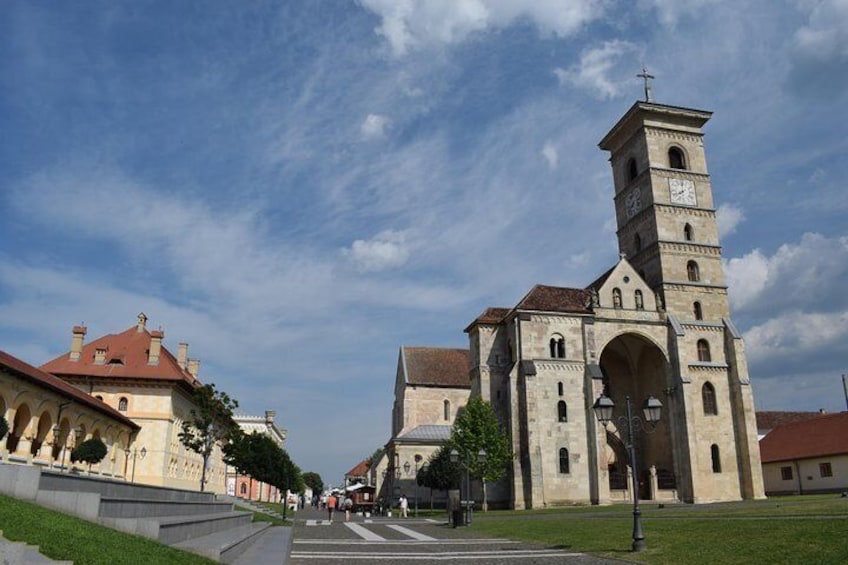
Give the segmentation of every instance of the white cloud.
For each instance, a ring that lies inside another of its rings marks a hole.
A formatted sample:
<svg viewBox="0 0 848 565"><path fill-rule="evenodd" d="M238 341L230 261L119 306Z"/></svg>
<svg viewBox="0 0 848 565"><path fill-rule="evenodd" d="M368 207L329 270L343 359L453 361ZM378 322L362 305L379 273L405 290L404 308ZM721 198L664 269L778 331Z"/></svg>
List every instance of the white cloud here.
<svg viewBox="0 0 848 565"><path fill-rule="evenodd" d="M759 250L755 250L742 257L728 259L725 263L725 270L727 283L730 289L730 298L731 306L734 310L743 308L758 297L767 284L769 275L769 261Z"/></svg>
<svg viewBox="0 0 848 565"><path fill-rule="evenodd" d="M506 27L520 19L527 19L536 25L542 33L569 36L580 30L583 26L601 16L609 2L601 0L573 0L564 3L558 0L431 0L424 1L406 0L359 0L362 5L381 17L381 25L374 30L387 40L394 55L402 56L414 49L430 46L447 45L462 41L472 33Z"/></svg>
<svg viewBox="0 0 848 565"><path fill-rule="evenodd" d="M549 141L544 144L541 153L546 160L550 169L553 170L557 168L559 156L557 150L552 143Z"/></svg>
<svg viewBox="0 0 848 565"><path fill-rule="evenodd" d="M343 250L343 254L349 257L360 271L366 272L373 271L380 271L398 267L406 263L409 257L409 251L406 239L406 232L388 230L378 234L369 240L357 240L352 243L351 247Z"/></svg>
<svg viewBox="0 0 848 565"><path fill-rule="evenodd" d="M796 47L801 54L814 59L848 58L848 3L844 0L825 0L812 3L807 1L800 2L800 8L809 10L809 19L807 24L799 28L795 34L795 41Z"/></svg>
<svg viewBox="0 0 848 565"><path fill-rule="evenodd" d="M721 0L688 0L684 2L677 0L639 0L639 7L646 10L654 9L657 12L658 18L663 25L667 27L674 27L681 18L695 16L702 10L711 5L718 4Z"/></svg>
<svg viewBox="0 0 848 565"><path fill-rule="evenodd" d="M561 84L567 84L591 92L599 99L609 99L617 97L626 89L631 90L633 82L632 77L633 72L625 72L624 68L636 68L634 56L638 54L638 49L635 44L625 41L614 40L605 42L601 47L584 50L581 54L579 63L568 69L558 69L554 71ZM614 80L611 76L627 77ZM622 61L627 57L627 62Z"/></svg>
<svg viewBox="0 0 848 565"><path fill-rule="evenodd" d="M737 205L727 203L720 205L716 212L719 234L722 238L735 232L736 227L746 219L743 210Z"/></svg>
<svg viewBox="0 0 848 565"><path fill-rule="evenodd" d="M365 119L361 125L360 130L363 138L367 140L381 138L385 136L386 130L391 124L391 120L386 116L375 114L369 114Z"/></svg>

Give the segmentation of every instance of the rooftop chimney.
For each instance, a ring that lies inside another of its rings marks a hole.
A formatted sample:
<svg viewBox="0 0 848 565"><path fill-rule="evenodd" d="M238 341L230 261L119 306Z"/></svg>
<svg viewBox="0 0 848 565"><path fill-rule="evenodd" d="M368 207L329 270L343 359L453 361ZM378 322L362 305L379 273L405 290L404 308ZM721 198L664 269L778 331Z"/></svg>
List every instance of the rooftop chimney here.
<svg viewBox="0 0 848 565"><path fill-rule="evenodd" d="M185 370L187 367L187 361L188 343L179 343L178 350L178 357L177 359L179 367Z"/></svg>
<svg viewBox="0 0 848 565"><path fill-rule="evenodd" d="M83 347L84 337L87 332L87 328L84 326L74 326L72 330L72 340L69 358L69 360L75 362L79 361Z"/></svg>
<svg viewBox="0 0 848 565"><path fill-rule="evenodd" d="M188 359L188 371L195 379L198 377L200 365L200 359Z"/></svg>
<svg viewBox="0 0 848 565"><path fill-rule="evenodd" d="M276 411L270 410L266 410L265 413L265 420L268 425L272 424L276 415Z"/></svg>
<svg viewBox="0 0 848 565"><path fill-rule="evenodd" d="M145 330L146 322L148 318L143 312L138 315L137 332L141 333Z"/></svg>
<svg viewBox="0 0 848 565"><path fill-rule="evenodd" d="M164 332L160 330L150 332L151 338L149 353L148 365L158 365L159 363L161 352L161 343L164 336Z"/></svg>
<svg viewBox="0 0 848 565"><path fill-rule="evenodd" d="M95 354L94 363L100 365L104 364L107 351L107 349L102 347L95 350Z"/></svg>

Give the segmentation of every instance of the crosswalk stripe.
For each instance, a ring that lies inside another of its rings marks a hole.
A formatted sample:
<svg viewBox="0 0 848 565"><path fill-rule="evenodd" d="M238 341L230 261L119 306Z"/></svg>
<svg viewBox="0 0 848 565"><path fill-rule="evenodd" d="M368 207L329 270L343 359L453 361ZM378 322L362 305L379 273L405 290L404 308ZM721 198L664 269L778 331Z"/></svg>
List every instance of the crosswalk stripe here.
<svg viewBox="0 0 848 565"><path fill-rule="evenodd" d="M350 522L343 524L359 536L364 539L370 541L378 541L382 542L387 540L384 538L376 534L364 527L358 524Z"/></svg>
<svg viewBox="0 0 848 565"><path fill-rule="evenodd" d="M467 539L433 539L433 541L427 541L411 539L385 540L379 543L383 546L392 545L415 546L442 545L486 545L496 543L500 545L509 544L518 544L521 542L497 538L488 539L476 538L469 538ZM324 546L337 545L370 545L373 543L366 540L339 540L317 539L295 539L291 542L296 545L320 545Z"/></svg>
<svg viewBox="0 0 848 565"><path fill-rule="evenodd" d="M397 525L388 525L387 527L408 536L409 537L421 541L436 541L436 538L431 537L401 526Z"/></svg>
<svg viewBox="0 0 848 565"><path fill-rule="evenodd" d="M405 561L425 560L430 561L481 560L489 560L506 557L513 559L531 558L574 557L584 554L552 550L529 550L520 552L509 552L508 556L501 552L480 552L420 553L370 553L366 554L346 553L335 554L323 552L307 552L293 551L290 555L290 559L356 560L382 560Z"/></svg>

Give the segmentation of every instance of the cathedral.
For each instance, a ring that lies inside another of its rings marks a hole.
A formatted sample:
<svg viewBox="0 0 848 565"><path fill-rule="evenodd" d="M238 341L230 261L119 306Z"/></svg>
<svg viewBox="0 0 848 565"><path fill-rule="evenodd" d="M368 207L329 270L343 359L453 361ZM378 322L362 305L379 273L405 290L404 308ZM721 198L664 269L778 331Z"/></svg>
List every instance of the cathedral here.
<svg viewBox="0 0 848 565"><path fill-rule="evenodd" d="M535 285L513 308L488 308L466 328L470 344L470 394L491 402L511 439L515 456L507 477L489 488L492 505L520 509L572 504L603 504L632 498L632 471L627 447L632 439L640 500L703 502L764 498L753 398L742 337L731 321L710 177L706 165L703 128L711 112L647 102L636 102L600 142L600 149L609 152L614 182L619 262L584 289ZM659 421L650 424L641 412L648 398L661 409ZM613 419L602 425L593 408L599 401L613 408ZM625 416L632 405L631 426Z"/></svg>

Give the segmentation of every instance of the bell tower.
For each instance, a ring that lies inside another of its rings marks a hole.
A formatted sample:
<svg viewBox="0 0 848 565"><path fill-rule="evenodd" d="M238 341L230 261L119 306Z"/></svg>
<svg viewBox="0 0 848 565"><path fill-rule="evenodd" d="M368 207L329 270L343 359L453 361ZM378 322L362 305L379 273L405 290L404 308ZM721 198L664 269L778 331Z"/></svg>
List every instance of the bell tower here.
<svg viewBox="0 0 848 565"><path fill-rule="evenodd" d="M667 312L682 320L704 320L719 321L729 313L716 216L704 149L702 128L711 116L712 112L637 101L600 142L600 148L610 152L614 181L619 250L661 298Z"/></svg>

